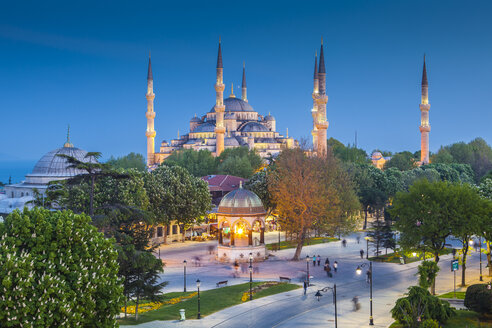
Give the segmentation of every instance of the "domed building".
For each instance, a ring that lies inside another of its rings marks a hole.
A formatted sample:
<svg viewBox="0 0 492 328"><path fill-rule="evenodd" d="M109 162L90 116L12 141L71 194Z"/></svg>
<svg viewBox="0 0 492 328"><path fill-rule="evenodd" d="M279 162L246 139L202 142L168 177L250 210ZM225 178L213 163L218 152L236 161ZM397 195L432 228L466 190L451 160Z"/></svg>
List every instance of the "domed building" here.
<svg viewBox="0 0 492 328"><path fill-rule="evenodd" d="M223 197L220 203L216 214L217 218L218 236L217 259L224 262L243 262L248 261L251 254L255 260L264 260L266 255L264 235L265 231L265 220L266 212L261 201L257 195L249 190L243 189L241 183L239 188L230 192Z"/></svg>
<svg viewBox="0 0 492 328"><path fill-rule="evenodd" d="M245 146L256 150L260 156L265 157L278 154L282 149L291 148L298 146L298 141L283 135L276 131L276 120L270 113L265 117L261 115L252 107L247 98L247 91L245 70L243 66L242 85L242 94L240 98L235 96L233 87L229 97L224 100L223 68L220 42L216 69L217 75L215 88L216 94L216 104L205 114L200 117L195 116L190 119L189 126L190 132L168 142L162 141L159 152L155 152L154 140L156 133L154 129L154 120L155 116L153 100L155 96L153 92L153 78L150 58L149 61L147 83L147 129L146 133L147 139L147 163L149 167L161 163L174 151L181 149L208 150L217 156L225 149L234 147Z"/></svg>
<svg viewBox="0 0 492 328"><path fill-rule="evenodd" d="M70 139L68 134L67 141L62 147L51 151L44 155L36 164L32 172L26 175L25 181L17 184L7 185L5 188L5 195L0 195L0 208L0 213L9 213L16 209L23 209L26 205L29 209L34 206L29 202L34 200L34 195L36 189L39 194L45 194L49 182L53 181L64 180L80 174L84 174L86 172L76 169L70 168L66 159L57 155L64 155L73 157L84 162L98 162L94 157L86 157L87 151L75 147L70 143Z"/></svg>

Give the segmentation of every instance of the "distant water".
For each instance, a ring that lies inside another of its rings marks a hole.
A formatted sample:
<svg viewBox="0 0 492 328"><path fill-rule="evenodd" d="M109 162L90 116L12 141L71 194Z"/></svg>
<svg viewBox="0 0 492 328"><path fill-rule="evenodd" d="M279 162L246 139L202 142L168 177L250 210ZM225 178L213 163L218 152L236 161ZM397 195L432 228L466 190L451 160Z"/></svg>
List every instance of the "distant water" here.
<svg viewBox="0 0 492 328"><path fill-rule="evenodd" d="M18 183L25 180L25 175L32 172L33 168L37 161L0 161L0 182L7 184L9 180L9 177L11 177L12 183Z"/></svg>

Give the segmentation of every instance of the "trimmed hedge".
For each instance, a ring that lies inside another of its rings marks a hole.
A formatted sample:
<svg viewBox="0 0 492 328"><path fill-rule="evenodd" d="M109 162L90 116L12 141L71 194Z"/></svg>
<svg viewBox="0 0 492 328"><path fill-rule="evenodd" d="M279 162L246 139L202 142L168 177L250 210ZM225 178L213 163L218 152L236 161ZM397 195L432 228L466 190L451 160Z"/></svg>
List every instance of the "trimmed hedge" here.
<svg viewBox="0 0 492 328"><path fill-rule="evenodd" d="M479 313L482 315L487 314L492 314L492 290L487 288L487 284L475 284L468 287L465 296L464 305L469 309Z"/></svg>

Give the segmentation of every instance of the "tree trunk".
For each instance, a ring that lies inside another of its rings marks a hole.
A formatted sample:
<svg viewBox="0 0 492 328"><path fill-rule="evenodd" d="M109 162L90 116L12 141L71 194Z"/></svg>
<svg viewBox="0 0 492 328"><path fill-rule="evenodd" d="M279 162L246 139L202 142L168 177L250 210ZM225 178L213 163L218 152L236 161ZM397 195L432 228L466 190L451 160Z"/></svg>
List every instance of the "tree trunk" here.
<svg viewBox="0 0 492 328"><path fill-rule="evenodd" d="M135 320L138 321L138 314L139 300L139 296L137 292L136 304L135 309Z"/></svg>
<svg viewBox="0 0 492 328"><path fill-rule="evenodd" d="M303 229L303 233L302 231L300 238L298 238L298 240L296 250L293 258L292 259L292 260L297 261L300 259L300 256L302 249L305 237L305 232Z"/></svg>
<svg viewBox="0 0 492 328"><path fill-rule="evenodd" d="M491 245L490 241L488 241L486 242L487 246L487 259L489 270L489 276L492 276L492 267L491 250Z"/></svg>
<svg viewBox="0 0 492 328"><path fill-rule="evenodd" d="M91 181L90 198L90 215L92 219L94 215L93 205L94 193L95 177L93 174L91 177Z"/></svg>
<svg viewBox="0 0 492 328"><path fill-rule="evenodd" d="M367 226L367 218L368 212L367 207L364 207L364 221L363 230L366 230Z"/></svg>
<svg viewBox="0 0 492 328"><path fill-rule="evenodd" d="M469 248L468 243L469 242L465 242L466 246L465 245L465 249L463 253L462 260L462 280L461 285L462 287L466 286L465 280L466 262L467 253Z"/></svg>

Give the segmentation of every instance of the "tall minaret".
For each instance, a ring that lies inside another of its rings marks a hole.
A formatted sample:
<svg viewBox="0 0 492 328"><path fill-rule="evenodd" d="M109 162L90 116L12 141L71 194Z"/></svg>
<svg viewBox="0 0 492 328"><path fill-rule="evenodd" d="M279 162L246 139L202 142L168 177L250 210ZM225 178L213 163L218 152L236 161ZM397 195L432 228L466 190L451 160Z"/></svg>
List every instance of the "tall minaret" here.
<svg viewBox="0 0 492 328"><path fill-rule="evenodd" d="M317 130L317 146L316 150L317 156L326 156L327 150L327 132L328 124L326 112L326 105L328 101L328 97L326 94L326 76L324 59L323 46L323 41L321 38L321 44L319 61L318 76L318 90L319 92L316 98L317 114L316 126Z"/></svg>
<svg viewBox="0 0 492 328"><path fill-rule="evenodd" d="M155 95L153 92L153 79L150 54L149 55L149 59L147 81L147 92L146 96L147 102L147 113L146 111L147 125L146 133L147 141L147 165L150 166L154 164L155 162L154 154L155 150L155 140L156 133L154 129L154 120L155 116L154 107L154 101Z"/></svg>
<svg viewBox="0 0 492 328"><path fill-rule="evenodd" d="M429 113L430 105L428 101L428 83L426 69L425 58L425 54L424 56L423 71L422 75L421 92L421 102L420 106L421 116L421 124L419 128L421 133L421 164L429 164L429 133L431 129L429 122Z"/></svg>
<svg viewBox="0 0 492 328"><path fill-rule="evenodd" d="M247 97L247 88L246 83L245 68L245 64L243 61L243 67L242 84L242 95L241 99L246 102L248 102Z"/></svg>
<svg viewBox="0 0 492 328"><path fill-rule="evenodd" d="M317 51L315 54L314 76L314 83L312 96L313 100L313 106L312 110L313 124L312 136L313 140L313 150L316 151L318 142L318 133L316 125L317 115L317 108L316 99L318 95L319 91L318 74Z"/></svg>
<svg viewBox="0 0 492 328"><path fill-rule="evenodd" d="M216 103L215 107L216 117L216 125L215 129L216 137L216 156L219 156L224 149L224 137L225 129L223 120L225 108L223 98L223 94L225 87L223 83L223 69L221 49L221 43L219 38L218 56L217 60L216 73L216 82L215 86L216 96Z"/></svg>

